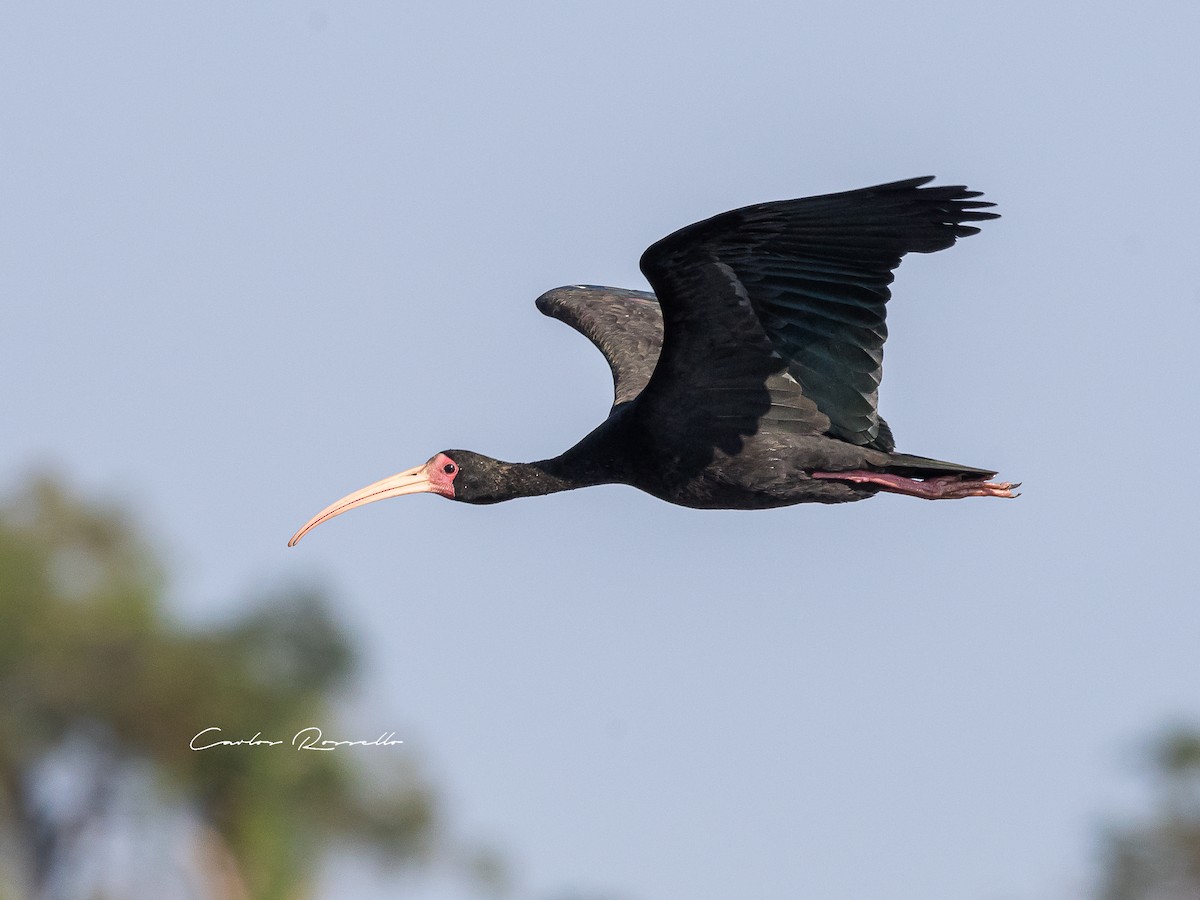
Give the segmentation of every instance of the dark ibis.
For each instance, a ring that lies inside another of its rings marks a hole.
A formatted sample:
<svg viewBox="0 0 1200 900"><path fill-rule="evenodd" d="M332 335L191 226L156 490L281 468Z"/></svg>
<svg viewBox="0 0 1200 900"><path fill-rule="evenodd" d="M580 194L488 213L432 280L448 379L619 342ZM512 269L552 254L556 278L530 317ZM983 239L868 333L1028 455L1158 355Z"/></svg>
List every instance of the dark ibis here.
<svg viewBox="0 0 1200 900"><path fill-rule="evenodd" d="M896 452L892 432L876 409L886 331L885 316L894 270L907 252L937 252L980 230L969 223L997 217L978 193L961 186L929 186L929 176L827 195L747 206L686 227L649 246L639 264L654 293L583 285L555 288L537 299L538 310L579 330L608 359L616 396L607 420L560 456L529 463L506 462L466 450L445 450L423 464L353 492L320 512L291 538L292 546L318 523L375 500L425 492L475 505L608 483L626 483L669 502L693 508L760 509L809 502L835 503L862 500L884 491L926 499L1015 496L1015 484L991 481L995 471Z"/></svg>

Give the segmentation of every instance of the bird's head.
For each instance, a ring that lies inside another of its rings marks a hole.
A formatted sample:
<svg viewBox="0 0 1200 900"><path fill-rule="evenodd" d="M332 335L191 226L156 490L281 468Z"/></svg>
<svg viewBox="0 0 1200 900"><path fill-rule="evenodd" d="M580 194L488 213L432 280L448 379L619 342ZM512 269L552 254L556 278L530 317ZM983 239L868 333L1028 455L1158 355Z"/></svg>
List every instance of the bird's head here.
<svg viewBox="0 0 1200 900"><path fill-rule="evenodd" d="M478 504L494 503L508 498L512 494L507 488L507 471L511 465L471 451L461 450L446 450L436 454L424 464L373 483L332 503L306 523L289 541L288 546L293 546L312 528L342 513L375 501L414 493L433 493L449 499Z"/></svg>

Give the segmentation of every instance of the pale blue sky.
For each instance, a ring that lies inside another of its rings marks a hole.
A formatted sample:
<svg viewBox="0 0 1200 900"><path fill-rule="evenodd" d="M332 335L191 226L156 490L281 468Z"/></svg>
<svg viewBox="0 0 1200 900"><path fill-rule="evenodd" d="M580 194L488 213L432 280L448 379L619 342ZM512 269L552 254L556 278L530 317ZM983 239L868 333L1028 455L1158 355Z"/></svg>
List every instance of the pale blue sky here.
<svg viewBox="0 0 1200 900"><path fill-rule="evenodd" d="M51 465L92 493L123 496L168 544L180 606L195 618L224 613L250 587L319 580L369 646L369 665L354 716L371 729L397 730L447 792L454 828L511 854L523 899L579 888L635 899L1042 900L1078 897L1092 871L1098 823L1137 805L1136 746L1166 719L1200 718L1196 539L1197 249L1200 6L1188 3L918 3L520 4L7 4L0 11L0 376L0 486ZM646 245L678 227L731 207L928 174L986 191L1004 217L946 253L908 259L897 273L881 405L902 450L996 469L1026 485L1021 500L929 503L887 495L861 504L748 513L684 511L618 486L476 509L425 497L381 503L324 525L291 551L286 538L329 500L453 446L511 459L543 458L567 447L605 416L611 391L603 359L579 336L533 309L542 290L574 281L644 287L635 263ZM329 893L386 887L353 867L329 879Z"/></svg>

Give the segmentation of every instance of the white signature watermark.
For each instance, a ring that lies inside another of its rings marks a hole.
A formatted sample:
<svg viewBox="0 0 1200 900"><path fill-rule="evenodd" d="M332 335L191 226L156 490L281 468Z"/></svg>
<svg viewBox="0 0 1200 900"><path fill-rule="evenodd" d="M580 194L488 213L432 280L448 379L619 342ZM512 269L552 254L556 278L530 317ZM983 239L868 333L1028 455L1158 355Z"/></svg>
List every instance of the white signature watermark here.
<svg viewBox="0 0 1200 900"><path fill-rule="evenodd" d="M330 751L349 746L390 746L403 744L403 741L395 738L395 732L386 732L378 738L370 740L340 740L324 739L322 729L314 725L297 731L290 741L292 748L299 750ZM189 746L192 751L199 751L224 746L283 746L284 741L263 738L260 731L247 740L243 738L230 740L218 736L223 730L217 726L212 726L197 733L190 741Z"/></svg>

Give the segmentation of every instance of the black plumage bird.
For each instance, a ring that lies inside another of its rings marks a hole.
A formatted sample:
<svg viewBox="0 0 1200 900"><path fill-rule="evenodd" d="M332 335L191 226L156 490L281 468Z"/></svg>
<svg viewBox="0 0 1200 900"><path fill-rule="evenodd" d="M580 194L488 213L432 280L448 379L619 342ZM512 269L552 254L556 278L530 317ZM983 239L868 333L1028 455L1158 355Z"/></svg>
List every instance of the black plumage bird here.
<svg viewBox="0 0 1200 900"><path fill-rule="evenodd" d="M560 287L539 297L537 308L583 332L607 358L613 374L616 400L606 421L562 455L533 463L508 463L462 449L439 452L425 464L363 488L326 508L295 534L290 545L322 521L368 502L411 493L428 492L471 503L490 503L604 483L627 483L669 502L696 508L767 508L806 502L833 503L865 499L882 490L934 500L979 496L1013 497L1014 484L988 482L994 471L894 452L892 432L876 410L892 272L907 252L935 252L980 229L966 223L995 218L976 192L957 186L925 186L932 178L917 178L848 192L749 206L689 226L651 245L639 263L655 293L591 286Z"/></svg>

